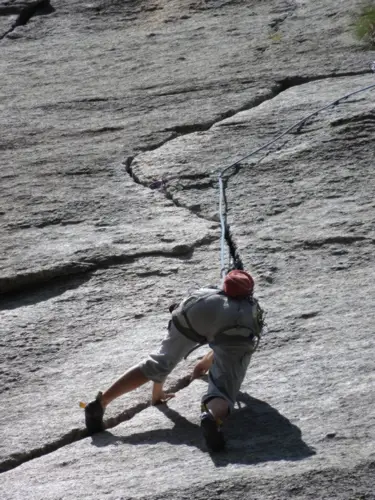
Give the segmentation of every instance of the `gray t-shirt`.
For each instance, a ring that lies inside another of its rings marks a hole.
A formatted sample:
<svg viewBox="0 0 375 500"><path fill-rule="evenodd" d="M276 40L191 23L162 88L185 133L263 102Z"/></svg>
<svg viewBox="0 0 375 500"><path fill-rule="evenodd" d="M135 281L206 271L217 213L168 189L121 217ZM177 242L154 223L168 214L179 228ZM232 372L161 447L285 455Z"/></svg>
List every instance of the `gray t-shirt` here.
<svg viewBox="0 0 375 500"><path fill-rule="evenodd" d="M182 301L172 314L184 328L188 329L192 327L196 333L206 338L211 343L217 335L222 334L230 336L239 336L248 337L252 334L259 335L259 328L256 323L257 307L257 303L256 299L237 299L231 298L223 294L222 290L214 287L207 287L198 290Z"/></svg>

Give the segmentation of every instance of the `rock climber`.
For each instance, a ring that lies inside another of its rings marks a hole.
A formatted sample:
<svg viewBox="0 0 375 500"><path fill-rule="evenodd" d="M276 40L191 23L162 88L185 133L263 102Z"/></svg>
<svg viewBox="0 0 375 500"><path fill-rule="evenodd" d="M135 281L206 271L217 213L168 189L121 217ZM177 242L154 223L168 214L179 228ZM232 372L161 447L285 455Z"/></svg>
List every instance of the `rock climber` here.
<svg viewBox="0 0 375 500"><path fill-rule="evenodd" d="M159 350L128 370L104 392L99 392L95 400L85 406L85 416L86 426L90 434L104 430L103 416L106 408L113 400L139 387L149 381L153 381L152 396L152 404L165 403L175 395L164 391L163 386L167 377L179 362L192 350L200 345L206 344L210 345L210 350L195 366L191 375L191 380L198 378L208 372L208 388L202 399L202 412L200 418L200 424L208 449L215 452L225 449L225 441L222 431L222 423L232 410L252 356L258 345L263 324L263 312L257 300L253 297L254 281L250 274L242 270L232 270L225 276L222 288L212 287L202 288L191 294L179 304L174 304L169 308L172 316L168 326L168 332Z"/></svg>

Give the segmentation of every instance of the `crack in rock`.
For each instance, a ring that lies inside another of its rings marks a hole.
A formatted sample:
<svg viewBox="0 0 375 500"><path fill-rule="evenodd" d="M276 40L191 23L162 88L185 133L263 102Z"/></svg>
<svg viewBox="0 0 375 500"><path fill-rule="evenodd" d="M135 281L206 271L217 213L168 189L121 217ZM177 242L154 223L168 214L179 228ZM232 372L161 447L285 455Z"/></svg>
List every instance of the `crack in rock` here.
<svg viewBox="0 0 375 500"><path fill-rule="evenodd" d="M178 137L177 133L173 131L170 135L163 139L153 144L144 147L139 149L139 152L143 152L152 151L156 150L160 148L165 144Z"/></svg>
<svg viewBox="0 0 375 500"><path fill-rule="evenodd" d="M275 97L279 94L293 87L299 86L305 84L328 79L349 77L356 76L362 76L367 75L373 73L368 69L364 70L347 72L342 72L334 73L326 75L317 75L313 76L311 75L307 76L297 75L286 77L276 81L280 88L279 92Z"/></svg>
<svg viewBox="0 0 375 500"><path fill-rule="evenodd" d="M372 110L367 113L363 113L353 116L346 118L342 118L332 121L330 124L331 127L336 127L346 125L352 125L358 123L362 125L367 124L371 126L373 126L373 122L375 122L375 110Z"/></svg>
<svg viewBox="0 0 375 500"><path fill-rule="evenodd" d="M303 85L311 82L328 79L363 75L371 73L368 69L359 71L336 73L328 75L305 76L295 75L278 80L268 93L256 97L251 103L247 103L236 111L230 110L222 114L218 119L202 123L178 125L165 130L172 133L171 141L179 136L208 130L222 121L243 111L255 108L264 102L272 99L278 96L283 92L293 87ZM168 199L172 201L175 206L185 208L195 215L206 220L212 221L217 219L209 218L201 214L201 207L199 203L191 205L187 205L183 203L176 198L175 194L168 190L168 182L174 180L181 181L183 176L175 176L155 180L150 184L148 179L143 180L134 171L132 164L135 157L128 157L125 161L126 171L133 180L138 184L153 189L160 189ZM312 248L334 243L351 244L356 241L361 241L361 237L336 237L325 239L321 241L305 241L303 245L307 248ZM210 174L199 174L201 179L206 179L206 182L200 182L189 185L183 185L183 190L192 189L197 189L201 190L214 187L214 181ZM357 119L353 118L349 120L351 125L355 122L360 121L363 123L365 121L372 122L374 118L371 112ZM301 123L297 130L292 132L294 134L305 133L302 129L308 121ZM189 180L198 180L196 174L191 174ZM337 121L334 126L342 125L345 123ZM163 141L163 145L170 140ZM184 177L188 180L188 176Z"/></svg>
<svg viewBox="0 0 375 500"><path fill-rule="evenodd" d="M26 229L33 228L44 228L49 226L53 226L57 225L62 227L69 226L73 225L73 226L81 224L81 220L66 219L66 220L61 217L56 216L56 217L52 216L48 218L44 218L41 220L37 220L32 222L28 222L12 223L6 225L6 228L10 230ZM69 175L74 175L72 174L66 174Z"/></svg>
<svg viewBox="0 0 375 500"><path fill-rule="evenodd" d="M336 235L338 236L333 236L325 238L321 238L312 240L305 240L303 243L303 247L307 249L313 249L320 248L326 245L338 244L345 245L350 245L354 244L358 242L367 241L374 245L375 241L372 239L364 236L348 235Z"/></svg>
<svg viewBox="0 0 375 500"><path fill-rule="evenodd" d="M37 15L44 15L49 14L55 12L55 10L50 3L50 0L37 0L30 3L25 2L21 2L14 4L2 6L0 8L0 15L9 15L18 14L17 18L10 28L4 33L0 36L0 40L4 39L8 35L12 32L19 26L23 26L27 24L31 18Z"/></svg>
<svg viewBox="0 0 375 500"><path fill-rule="evenodd" d="M239 113L255 108L265 102L273 99L277 97L283 92L291 88L317 81L335 78L339 78L355 76L360 76L372 73L369 69L358 71L335 73L327 75L305 76L297 75L286 77L276 81L269 91L254 97L251 101L244 104L237 109L228 110L220 114L215 119L200 123L176 125L163 130L162 132L169 132L170 136L157 143L143 149L139 152L153 151L160 148L169 142L181 136L210 130L214 125L229 126L234 125L230 123L221 123ZM195 206L191 207L181 204L167 189L167 181L186 179L197 180L202 176L207 179L211 177L211 174L193 174L176 177L172 177L151 183L143 180L137 176L131 166L136 156L130 156L125 161L125 168L130 177L138 184L152 189L163 188L166 197L172 201L178 207L185 208L192 212L199 217L211 221L197 212L201 211ZM206 185L201 185L195 188L202 189L206 187L213 187L214 181L208 181ZM297 131L291 133L304 133L301 126ZM366 116L367 119L373 120L373 116ZM235 124L236 128L242 125ZM183 189L189 189L186 185ZM192 91L191 88L185 91Z"/></svg>
<svg viewBox="0 0 375 500"><path fill-rule="evenodd" d="M153 151L159 149L167 143L181 136L210 130L213 126L228 118L230 118L243 111L249 110L254 108L266 101L276 97L281 90L281 85L278 83L267 92L261 94L254 97L248 102L245 103L237 109L229 109L219 114L213 119L196 123L176 125L154 133L168 133L169 135L160 141L140 149L139 153ZM130 157L125 160L126 167L128 168L135 157ZM136 182L147 187L147 185L137 181ZM132 176L134 180L136 179Z"/></svg>
<svg viewBox="0 0 375 500"><path fill-rule="evenodd" d="M131 166L134 159L134 157L128 157L125 161L125 168L127 173L133 180L136 183L150 189L159 189L165 196L168 199L177 207L186 209L196 216L204 220L212 222L216 222L217 221L199 213L201 209L199 204L186 205L177 200L170 191L167 190L167 183L172 180L184 180L182 179L192 180L206 179L210 177L210 174L188 174L180 176L171 177L167 179L163 179L150 183L146 181L142 181L135 173ZM214 185L214 180L212 179L205 182L184 187L184 189L205 189ZM212 237L210 241L211 242L217 238Z"/></svg>
<svg viewBox="0 0 375 500"><path fill-rule="evenodd" d="M88 429L74 428L56 440L26 452L17 453L10 455L7 459L0 462L0 473L6 472L19 466L24 463L54 452L63 447L89 437ZM133 418L133 417L151 406L151 401L145 401L137 404L127 409L116 416L108 418L104 422L106 430L110 429ZM178 380L166 389L169 392L178 392L187 387L190 383L190 376L186 375Z"/></svg>
<svg viewBox="0 0 375 500"><path fill-rule="evenodd" d="M194 249L209 244L217 238L208 234L203 237L190 244L178 244L174 245L170 248L160 249L151 249L147 251L142 251L130 254L123 253L113 254L94 253L84 255L74 261L59 263L52 267L18 274L11 276L0 278L0 296L6 293L8 299L10 294L15 293L29 289L35 289L55 279L63 276L70 277L86 273L90 273L99 269L104 269L118 265L131 263L138 259L155 256L159 257L180 258L190 258L194 252Z"/></svg>

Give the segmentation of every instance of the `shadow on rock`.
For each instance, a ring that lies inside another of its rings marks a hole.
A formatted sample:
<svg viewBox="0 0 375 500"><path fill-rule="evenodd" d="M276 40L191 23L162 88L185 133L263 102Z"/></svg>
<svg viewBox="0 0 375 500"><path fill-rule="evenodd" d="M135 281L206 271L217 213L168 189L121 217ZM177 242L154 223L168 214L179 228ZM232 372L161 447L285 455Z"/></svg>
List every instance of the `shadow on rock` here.
<svg viewBox="0 0 375 500"><path fill-rule="evenodd" d="M314 450L303 442L300 429L267 403L251 397L247 394L241 392L237 400L240 408L233 413L226 423L224 429L227 442L226 452L210 454L212 460L218 468L232 463L245 464L254 464L262 462L282 460L300 460L315 454ZM161 442L167 442L174 445L187 445L194 446L203 451L208 451L202 437L199 425L191 422L177 412L166 405L156 407L174 423L174 428L158 429L137 433L130 436L116 436L108 431L92 436L93 445L100 447L111 445L127 444L140 445L145 444L149 445Z"/></svg>
<svg viewBox="0 0 375 500"><path fill-rule="evenodd" d="M0 295L0 310L12 310L23 306L34 305L46 301L64 294L66 291L78 288L83 284L91 279L91 273L87 273L83 274L70 276L62 276L43 282L29 283L24 283L23 290L21 291L8 292L6 296ZM75 301L75 298L67 298L59 300L60 302Z"/></svg>
<svg viewBox="0 0 375 500"><path fill-rule="evenodd" d="M156 407L168 418L175 424L173 428L156 429L148 431L133 434L129 436L116 436L110 432L106 431L92 436L92 444L98 447L102 447L110 445L127 444L141 445L145 444L149 445L156 444L160 442L167 442L174 445L191 445L205 451L206 449L201 437L199 425L195 424L191 422L174 410L164 404Z"/></svg>
<svg viewBox="0 0 375 500"><path fill-rule="evenodd" d="M282 460L300 460L315 454L315 451L302 440L302 434L300 429L266 402L253 398L245 393L240 393L237 399L239 409L235 410L224 426L224 431L227 441L227 452L223 454L212 455L212 459L217 466L225 466L231 463L254 464L262 462Z"/></svg>

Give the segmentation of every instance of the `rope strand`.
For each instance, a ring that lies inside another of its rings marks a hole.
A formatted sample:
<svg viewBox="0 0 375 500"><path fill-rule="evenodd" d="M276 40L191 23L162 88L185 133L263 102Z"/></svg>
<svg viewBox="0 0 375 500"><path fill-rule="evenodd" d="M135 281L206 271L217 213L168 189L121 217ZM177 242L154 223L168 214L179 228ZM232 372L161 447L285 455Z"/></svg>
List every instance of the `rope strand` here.
<svg viewBox="0 0 375 500"><path fill-rule="evenodd" d="M219 189L219 212L221 231L220 247L221 277L223 281L226 272L232 268L237 269L243 269L243 264L239 254L237 246L234 241L227 221L228 209L228 203L226 193L226 189L229 178L239 172L242 167L241 163L259 152L268 148L287 134L292 130L297 127L301 128L309 120L323 111L338 104L352 96L375 88L375 84L373 84L349 93L335 100L313 112L286 129L275 138L263 145L257 148L232 164L222 169L218 175ZM226 242L229 250L228 261L228 266L225 265L225 244ZM231 169L235 170L224 179L224 174ZM256 162L259 163L265 156Z"/></svg>

